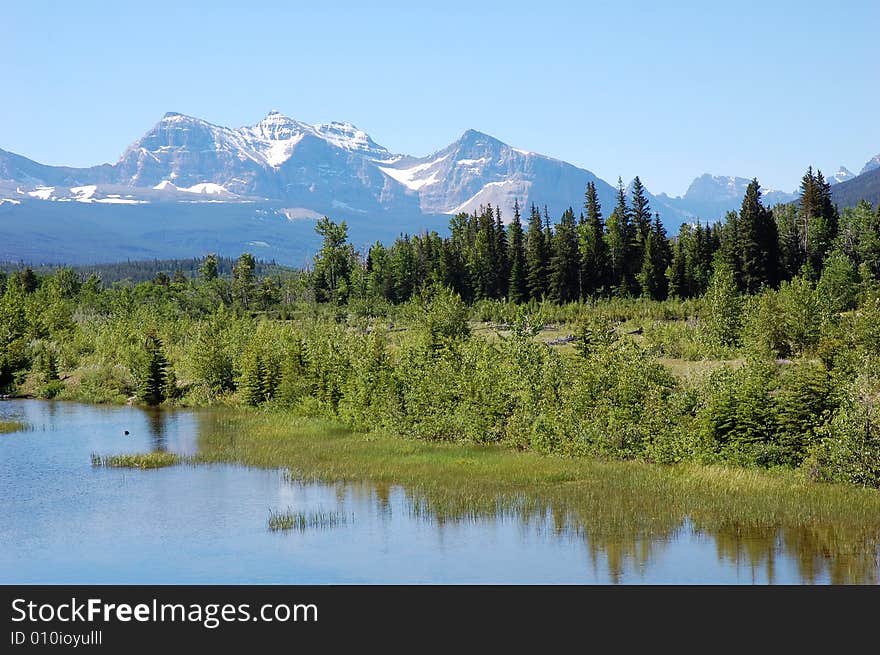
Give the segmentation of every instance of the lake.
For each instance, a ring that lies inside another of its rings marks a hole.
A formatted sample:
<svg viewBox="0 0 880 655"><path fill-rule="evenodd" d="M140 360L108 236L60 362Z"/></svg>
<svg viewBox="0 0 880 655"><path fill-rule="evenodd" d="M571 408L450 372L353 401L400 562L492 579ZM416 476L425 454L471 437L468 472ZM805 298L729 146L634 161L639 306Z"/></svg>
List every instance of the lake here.
<svg viewBox="0 0 880 655"><path fill-rule="evenodd" d="M402 487L371 483L303 483L286 479L282 471L255 469L231 464L183 465L147 471L93 467L90 456L165 451L187 455L198 452L201 431L216 428L209 410L150 410L34 400L0 401L0 420L21 420L29 429L0 436L0 584L220 584L447 583L784 584L846 582L876 583L878 553L854 552L852 567L844 555L827 553L817 542L776 531L750 531L736 526L716 535L697 530L687 518L658 534L594 535L588 529L555 524L552 516L522 516L510 511L455 520L435 516ZM337 524L274 533L268 527L269 512L289 509L345 518Z"/></svg>

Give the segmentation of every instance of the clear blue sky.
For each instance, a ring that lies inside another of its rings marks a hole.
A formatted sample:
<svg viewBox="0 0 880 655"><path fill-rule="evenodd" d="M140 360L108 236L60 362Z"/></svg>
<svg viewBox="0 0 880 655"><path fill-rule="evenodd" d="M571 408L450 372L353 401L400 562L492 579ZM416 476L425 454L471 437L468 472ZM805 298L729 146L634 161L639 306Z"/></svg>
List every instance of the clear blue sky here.
<svg viewBox="0 0 880 655"><path fill-rule="evenodd" d="M0 147L46 163L82 166L115 161L124 149L171 109L232 127L257 122L272 108L309 123L348 119L391 150L422 156L445 146L469 127L487 132L517 147L557 157L589 169L608 181L640 175L650 190L681 194L696 175L706 172L759 178L765 187L793 190L809 163L831 173L842 163L856 172L880 147L880 2L620 2L390 2L203 2L180 9L175 2L56 2L4 0L0 30L0 89Z"/></svg>

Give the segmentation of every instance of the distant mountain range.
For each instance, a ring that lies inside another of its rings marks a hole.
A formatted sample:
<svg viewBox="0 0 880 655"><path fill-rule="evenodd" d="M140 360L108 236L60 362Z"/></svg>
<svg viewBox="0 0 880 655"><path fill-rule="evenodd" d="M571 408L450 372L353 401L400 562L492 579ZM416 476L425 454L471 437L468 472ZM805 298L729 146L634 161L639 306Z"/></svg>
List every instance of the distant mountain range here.
<svg viewBox="0 0 880 655"><path fill-rule="evenodd" d="M391 153L351 123L335 122L310 125L273 111L255 125L232 129L171 111L125 151L116 163L82 168L46 166L0 149L0 259L81 263L155 257L186 257L214 251L231 256L250 249L261 257L295 265L304 264L316 245L312 222L323 214L348 221L353 242L360 245L426 229L443 229L450 215L488 204L500 206L509 221L515 200L525 209L533 202L547 207L555 220L569 205L579 211L588 180L594 182L607 215L615 204L615 187L585 169L543 155L514 148L486 134L471 129L447 147L425 158ZM739 206L749 179L706 175L696 178L684 196L649 195L652 207L673 233L682 222L716 219ZM843 167L830 179L846 198L861 193L859 180L880 168L879 154L856 177ZM765 189L766 203L791 202L795 194Z"/></svg>

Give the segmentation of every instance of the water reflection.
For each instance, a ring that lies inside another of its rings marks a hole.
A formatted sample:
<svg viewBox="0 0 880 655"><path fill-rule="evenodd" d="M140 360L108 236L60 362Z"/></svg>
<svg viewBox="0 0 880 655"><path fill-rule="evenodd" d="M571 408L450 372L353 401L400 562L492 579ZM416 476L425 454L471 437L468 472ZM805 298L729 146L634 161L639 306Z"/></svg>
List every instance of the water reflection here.
<svg viewBox="0 0 880 655"><path fill-rule="evenodd" d="M212 411L168 411L31 401L0 402L0 417L26 421L35 429L0 439L0 495L7 501L0 505L0 581L59 583L208 583L457 582L740 583L878 583L880 527L868 516L863 523L810 520L791 525L741 520L742 513L724 512L722 504L696 512L677 498L649 498L599 486L555 485L498 497L476 489L422 489L381 482L305 482L286 478L281 472L230 465L183 466L154 471L94 470L89 463L90 453L112 454L150 451L197 452L200 433L223 424ZM332 530L310 529L294 534L271 533L267 526L268 511L289 508L297 512L338 512L355 519ZM231 425L218 442L235 443L237 425Z"/></svg>
<svg viewBox="0 0 880 655"><path fill-rule="evenodd" d="M167 452L167 439L166 434L169 417L169 412L158 408L147 408L143 410L146 416L147 422L147 428L152 441L152 445L151 450L155 452Z"/></svg>

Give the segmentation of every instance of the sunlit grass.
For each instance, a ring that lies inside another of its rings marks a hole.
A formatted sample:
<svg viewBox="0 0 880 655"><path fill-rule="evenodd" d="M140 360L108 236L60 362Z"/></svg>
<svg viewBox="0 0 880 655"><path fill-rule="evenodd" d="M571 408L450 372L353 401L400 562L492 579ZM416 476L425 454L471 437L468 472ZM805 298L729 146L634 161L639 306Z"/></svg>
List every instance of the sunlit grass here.
<svg viewBox="0 0 880 655"><path fill-rule="evenodd" d="M96 467L119 468L148 469L154 469L177 465L185 460L179 455L168 452L152 452L140 454L128 454L105 456L101 456L93 452L91 457L92 465Z"/></svg>
<svg viewBox="0 0 880 655"><path fill-rule="evenodd" d="M268 522L268 526L271 531L287 531L291 530L304 531L308 529L329 529L348 523L348 516L339 512L313 512L309 513L288 509L284 511L270 511Z"/></svg>
<svg viewBox="0 0 880 655"><path fill-rule="evenodd" d="M12 433L22 431L28 429L28 425L22 422L13 420L0 420L0 434Z"/></svg>

